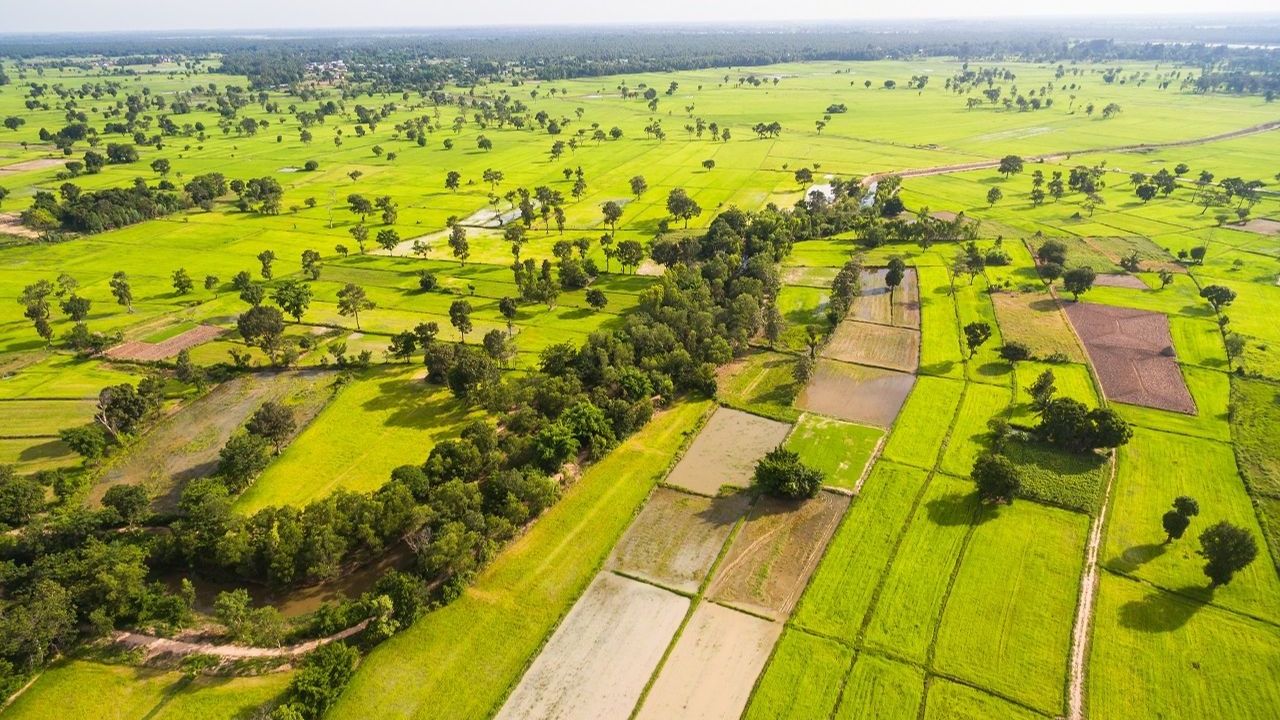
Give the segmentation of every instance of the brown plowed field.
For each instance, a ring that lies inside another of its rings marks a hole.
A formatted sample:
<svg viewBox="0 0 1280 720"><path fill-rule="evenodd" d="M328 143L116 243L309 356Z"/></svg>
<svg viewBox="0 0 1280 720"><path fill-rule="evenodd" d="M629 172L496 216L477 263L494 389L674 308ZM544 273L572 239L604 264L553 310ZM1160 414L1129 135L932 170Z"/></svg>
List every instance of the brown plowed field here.
<svg viewBox="0 0 1280 720"><path fill-rule="evenodd" d="M657 488L615 548L605 567L683 592L694 593L700 587L738 519L745 513L749 498L745 493L713 498L681 492L668 488Z"/></svg>
<svg viewBox="0 0 1280 720"><path fill-rule="evenodd" d="M828 358L913 373L919 366L920 332L914 329L847 320L840 324L823 350L822 355Z"/></svg>
<svg viewBox="0 0 1280 720"><path fill-rule="evenodd" d="M1160 313L1089 303L1069 303L1066 307L1067 315L1081 338L1107 398L1113 401L1191 414L1196 414L1196 407L1183 378L1172 345L1167 316Z"/></svg>
<svg viewBox="0 0 1280 720"><path fill-rule="evenodd" d="M801 501L762 498L752 509L745 524L735 538L706 593L714 601L779 620L788 617L822 555L831 536L851 501L847 495L824 491L812 499Z"/></svg>
<svg viewBox="0 0 1280 720"><path fill-rule="evenodd" d="M150 343L139 341L129 341L108 349L105 353L108 358L141 362L158 361L175 356L182 350L194 347L216 338L226 332L223 328L207 325L200 325L158 343Z"/></svg>

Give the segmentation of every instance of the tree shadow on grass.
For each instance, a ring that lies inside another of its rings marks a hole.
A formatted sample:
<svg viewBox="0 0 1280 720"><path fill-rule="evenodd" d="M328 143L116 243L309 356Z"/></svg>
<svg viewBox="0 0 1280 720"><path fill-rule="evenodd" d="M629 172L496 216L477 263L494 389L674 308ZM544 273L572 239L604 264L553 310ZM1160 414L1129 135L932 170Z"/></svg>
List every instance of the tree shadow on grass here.
<svg viewBox="0 0 1280 720"><path fill-rule="evenodd" d="M1125 603L1119 610L1120 623L1124 627L1144 632L1153 633L1171 632L1181 629L1199 610L1204 605L1171 593L1147 587L1143 599ZM1206 587L1188 587L1176 591L1182 595L1201 596L1207 593L1210 598L1212 594Z"/></svg>
<svg viewBox="0 0 1280 720"><path fill-rule="evenodd" d="M437 386L418 384L406 379L389 379L378 381L379 394L365 401L362 405L363 410L374 412L390 411L384 422L387 426L404 427L426 430L459 422L468 415L468 408L447 392L435 392ZM422 390L421 394L403 392L402 383L411 383Z"/></svg>
<svg viewBox="0 0 1280 720"><path fill-rule="evenodd" d="M1164 555L1170 547L1164 543L1147 543L1126 548L1120 555L1109 560L1105 565L1119 572L1128 574L1136 571L1146 564Z"/></svg>
<svg viewBox="0 0 1280 720"><path fill-rule="evenodd" d="M1002 362L988 362L980 365L976 368L976 372L980 375L986 377L997 377L1009 374L1011 370L1010 366L1006 363Z"/></svg>
<svg viewBox="0 0 1280 720"><path fill-rule="evenodd" d="M921 365L917 373L927 375L948 375L956 367L957 363L953 361L943 361L926 365Z"/></svg>
<svg viewBox="0 0 1280 720"><path fill-rule="evenodd" d="M997 516L998 511L984 506L979 502L976 493L951 493L925 503L925 511L928 518L933 524L945 527L966 526L980 524Z"/></svg>

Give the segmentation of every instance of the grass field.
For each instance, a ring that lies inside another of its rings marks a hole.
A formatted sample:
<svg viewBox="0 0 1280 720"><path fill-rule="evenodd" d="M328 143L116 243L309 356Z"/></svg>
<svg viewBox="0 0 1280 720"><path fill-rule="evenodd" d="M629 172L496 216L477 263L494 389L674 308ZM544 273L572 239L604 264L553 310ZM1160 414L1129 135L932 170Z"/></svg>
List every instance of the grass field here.
<svg viewBox="0 0 1280 720"><path fill-rule="evenodd" d="M842 680L853 658L853 651L843 644L796 630L786 630L780 639L768 664L758 682L758 686L744 716L748 719L812 718L830 716L840 699Z"/></svg>
<svg viewBox="0 0 1280 720"><path fill-rule="evenodd" d="M886 459L923 468L932 468L936 462L940 446L950 427L950 422L959 407L964 386L962 382L926 376L917 378L916 384L896 422L896 428L887 441L883 454Z"/></svg>
<svg viewBox="0 0 1280 720"><path fill-rule="evenodd" d="M591 467L553 508L481 573L475 584L454 602L431 613L369 654L331 715L335 718L364 718L371 706L405 718L470 718L494 712L570 605L577 599L621 533L710 406L706 402L679 404L631 437L601 462ZM455 679L473 677L467 693L458 694Z"/></svg>
<svg viewBox="0 0 1280 720"><path fill-rule="evenodd" d="M1280 619L1280 581L1273 565L1257 561L1236 575L1230 584L1211 591L1202 570L1203 561L1197 554L1199 532L1223 519L1261 536L1254 508L1237 471L1231 448L1226 444L1137 428L1132 441L1120 449L1111 513L1101 557L1107 568L1133 576L1198 600L1275 621ZM1159 517L1170 507L1174 497L1188 495L1198 500L1201 510L1182 539L1166 545Z"/></svg>
<svg viewBox="0 0 1280 720"><path fill-rule="evenodd" d="M1105 82L1101 64L1072 63L1060 79L1052 63L1001 62L1026 90L1048 85L1056 104L1034 112L1005 112L995 103L970 109L945 80L964 69L962 59L916 58L865 63L826 62L568 79L518 86L445 87L487 102L504 92L564 123L565 136L619 126L621 139L577 143L569 158L548 159L545 131L465 122L417 147L402 124L433 112L424 96L374 93L357 101L389 112L375 130L343 108L302 141L298 118L250 102L239 113L271 124L259 134L219 133L216 108L194 108L181 122L205 122L211 132L137 147L141 160L75 179L86 190L129 186L158 157L172 161L172 182L215 170L236 178L275 177L286 190L280 215L239 212L229 197L200 210L57 243L7 242L0 246L0 294L13 300L28 283L69 272L92 303L90 328L154 344L203 323L233 331L190 352L206 366L247 348L233 330L244 306L228 282L268 248L279 257L269 288L298 277L303 250L323 256L311 306L288 336L324 338L300 363L314 367L331 338L374 354L375 367L355 374L235 504L239 512L379 487L399 464L418 463L473 416L445 389L421 382L422 364L377 364L392 334L435 321L444 341L464 339L449 323L449 305L464 297L475 307L469 343L507 324L498 302L518 295L501 229L476 225L492 194L544 184L571 196L564 169L582 168L587 191L565 204L563 231L535 221L521 257L544 259L559 240L589 239L586 257L609 269L591 283L609 302L592 310L582 289L562 293L553 306L526 302L509 322L518 350L515 372L535 366L540 350L619 326L656 280L620 271L599 245L604 201L626 201L615 240L653 240L670 190L684 187L703 209L688 234L701 233L724 208L790 207L803 196L793 171L811 166L818 181L1024 155L1027 171L1003 177L993 168L906 178L900 196L909 210L960 212L980 220L979 248L1003 247L1013 262L953 278L955 243L885 245L863 254L869 268L901 255L914 269L920 297L919 331L843 322L826 354L916 372L892 373L824 359L807 389L792 377L809 328L826 330L825 306L836 269L862 248L854 232L797 242L781 268L777 305L786 323L776 351L756 349L720 370L715 403L797 426L770 433L826 473L829 486L853 489L880 442L884 451L842 516L844 496L809 528L759 504L744 525L746 495L703 503L687 523L655 510L632 545L617 542L660 480L713 402L677 404L584 473L560 502L492 562L462 596L371 651L331 717L480 718L497 712L612 551L619 568L697 595L723 545L738 574L720 599L776 616L776 624L704 602L759 632L755 647L711 621L679 639L646 713L670 716L690 707L760 717L960 719L1055 717L1066 713L1067 661L1087 531L1112 465L1017 441L1005 451L1023 469L1023 496L1011 507L980 507L967 478L995 416L1034 426L1025 388L1042 369L1054 369L1060 396L1101 403L1080 345L1038 275L1027 244L1065 240L1070 262L1114 274L1123 254L1138 252L1143 287L1093 287L1083 300L1165 314L1196 414L1115 405L1136 434L1116 455L1087 685L1089 717L1267 717L1280 703L1280 577L1261 558L1226 586L1209 592L1195 536L1220 518L1280 541L1280 456L1272 439L1280 414L1271 382L1232 377L1216 315L1198 292L1212 282L1237 291L1227 328L1245 338L1244 369L1280 380L1280 248L1274 238L1223 225L1196 203L1186 181L1169 197L1139 202L1126 176L1186 163L1220 177L1270 178L1280 166L1275 133L1132 153L1089 149L1190 140L1277 119L1276 107L1255 96L1185 92L1146 78L1200 67L1124 61L1143 81ZM103 386L139 380L146 368L51 352L13 301L0 303L0 461L28 472L77 462L56 431L88 420ZM282 690L288 675L218 681L75 660L54 666L3 717L244 718ZM209 471L214 451L255 402L208 406L234 379L199 400L170 397L174 414L106 466L106 477L127 467L169 501L187 478ZM28 124L0 132L0 179L10 192L4 212L22 211L37 190L57 191L62 158L38 134L67 124L65 102L28 110L26 79L0 91L0 116L22 115ZM395 198L400 216L384 228L429 243L428 254L355 252L345 195ZM1086 208L1081 192L1035 204L1029 175L1106 162L1099 206ZM192 87L246 85L248 78L143 64L116 78L164 98ZM1159 517L1178 494L1194 495L1203 509L1184 539L1165 545ZM695 475L745 482L754 458L708 453ZM871 292L856 303L867 319L908 326L906 283L892 312ZM102 80L104 70L46 66L38 82L73 87ZM717 143L681 130L681 110L732 128L733 140ZM337 291L359 283L377 305L355 321L338 313ZM696 685L704 665L739 649L743 665L712 668L727 679L720 696ZM1026 342L1039 357L1063 353L1069 363L1004 362L997 351L1006 341ZM679 83L657 112L618 95L618 86L664 88ZM451 215L469 225L470 258L452 259L442 231ZM135 299L130 312L115 302L107 281L116 270L129 274ZM993 336L969 358L961 327L986 321ZM187 269L200 289L179 296L170 282L174 269ZM707 534L689 557L670 557L665 544ZM1251 216L1280 218L1280 199L1268 191ZM603 680L588 664L569 668L570 686ZM1125 110L1107 121L1079 109L1115 101ZM273 89L267 101L305 107L314 101ZM755 139L751 125L777 119L782 135ZM1203 264L1178 263L1177 251L1208 246ZM650 139L640 128L665 115L667 139ZM535 697L512 713L554 715ZM73 324L54 306L55 344ZM438 288L421 292L418 271L435 273ZM642 174L651 189L633 197L628 180ZM776 561L786 553L815 562L801 569ZM851 108L814 127L830 103ZM1175 282L1160 290L1158 268L1176 270ZM906 90L908 76L931 76L926 88ZM505 173L501 186L482 181L486 168ZM777 82L735 83L747 71ZM443 186L447 171L462 174L456 191ZM206 410L218 417L206 426L190 417ZM629 713L622 700L596 715Z"/></svg>
<svg viewBox="0 0 1280 720"><path fill-rule="evenodd" d="M392 366L375 370L340 390L329 404L236 502L236 510L248 514L267 506L285 504L301 505L329 494L335 490L370 491L386 482L395 466L424 463L434 443L454 436L467 419L479 416L454 397L447 388L426 384L421 378L424 371L416 366ZM362 418L359 423L351 423L354 417Z"/></svg>
<svg viewBox="0 0 1280 720"><path fill-rule="evenodd" d="M794 427L785 444L787 448L799 453L803 462L817 468L825 473L825 484L848 489L853 489L861 477L872 454L885 434L878 429L805 413Z"/></svg>
<svg viewBox="0 0 1280 720"><path fill-rule="evenodd" d="M976 528L960 564L938 633L934 664L937 670L1018 700L1051 716L1064 712L1066 672L1074 611L1088 525L1087 516L1024 502L1007 507Z"/></svg>
<svg viewBox="0 0 1280 720"><path fill-rule="evenodd" d="M204 676L192 679L179 672L154 670L82 660L69 660L58 663L40 675L39 679L3 712L4 717L25 720L58 720L69 717L98 718L105 720L136 720L143 717L152 720L223 720L234 717L250 717L257 708L281 695L289 681L290 673L276 673L254 677L227 678Z"/></svg>
<svg viewBox="0 0 1280 720"><path fill-rule="evenodd" d="M1264 679L1280 662L1280 630L1273 626L1103 572L1089 670L1089 701L1091 717L1165 718L1175 716L1249 719L1270 717L1280 704L1280 685ZM1262 676L1241 670L1256 667Z"/></svg>
<svg viewBox="0 0 1280 720"><path fill-rule="evenodd" d="M924 471L883 460L876 465L861 494L857 497L833 537L793 616L793 623L798 627L851 642L855 640L873 600L880 575L891 561L900 529L908 520L928 475Z"/></svg>

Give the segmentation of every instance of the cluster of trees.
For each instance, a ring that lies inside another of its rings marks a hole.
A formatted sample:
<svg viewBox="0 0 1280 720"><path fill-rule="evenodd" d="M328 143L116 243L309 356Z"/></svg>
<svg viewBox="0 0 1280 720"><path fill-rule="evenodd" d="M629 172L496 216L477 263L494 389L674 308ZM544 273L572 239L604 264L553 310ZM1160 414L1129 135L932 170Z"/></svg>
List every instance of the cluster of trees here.
<svg viewBox="0 0 1280 720"><path fill-rule="evenodd" d="M1250 532L1227 521L1220 521L1206 529L1199 535L1200 547L1197 553L1207 561L1202 570L1210 580L1210 588L1228 584L1236 573L1248 566L1257 557L1258 549L1256 540ZM1174 499L1171 509L1164 513L1161 519L1166 536L1166 544L1182 538L1194 518L1200 514L1200 504L1192 497L1180 496Z"/></svg>
<svg viewBox="0 0 1280 720"><path fill-rule="evenodd" d="M798 453L779 446L766 454L755 466L753 479L754 485L765 493L786 499L798 500L816 497L821 489L824 475L820 470L808 466L801 462Z"/></svg>
<svg viewBox="0 0 1280 720"><path fill-rule="evenodd" d="M49 191L37 190L31 206L22 213L23 224L43 234L51 234L63 231L94 233L123 227L176 212L184 207L184 199L176 192L149 187L139 180L132 188L110 188L93 191L84 191L74 184L66 183L62 184L58 197Z"/></svg>

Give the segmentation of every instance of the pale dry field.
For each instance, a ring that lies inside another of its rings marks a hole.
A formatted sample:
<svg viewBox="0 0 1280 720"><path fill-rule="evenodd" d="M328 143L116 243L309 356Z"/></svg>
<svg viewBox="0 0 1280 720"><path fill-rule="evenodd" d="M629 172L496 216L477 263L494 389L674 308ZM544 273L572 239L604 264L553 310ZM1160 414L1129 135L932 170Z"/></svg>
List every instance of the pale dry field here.
<svg viewBox="0 0 1280 720"><path fill-rule="evenodd" d="M667 478L667 484L705 495L715 495L723 485L747 487L750 483L757 461L784 441L792 426L787 424L725 407L719 407L695 439L686 453Z"/></svg>
<svg viewBox="0 0 1280 720"><path fill-rule="evenodd" d="M735 720L739 718L750 696L753 686L782 630L782 624L769 621L709 602L705 602L698 606L655 681L637 715L637 720L669 720L673 718L697 718L701 720Z"/></svg>
<svg viewBox="0 0 1280 720"><path fill-rule="evenodd" d="M919 367L920 335L918 330L872 323L846 320L839 325L822 352L822 357L906 372L913 372Z"/></svg>
<svg viewBox="0 0 1280 720"><path fill-rule="evenodd" d="M496 717L500 719L553 718L560 720L610 718L627 718L688 611L688 598L608 572L601 572L574 605L519 682Z"/></svg>

